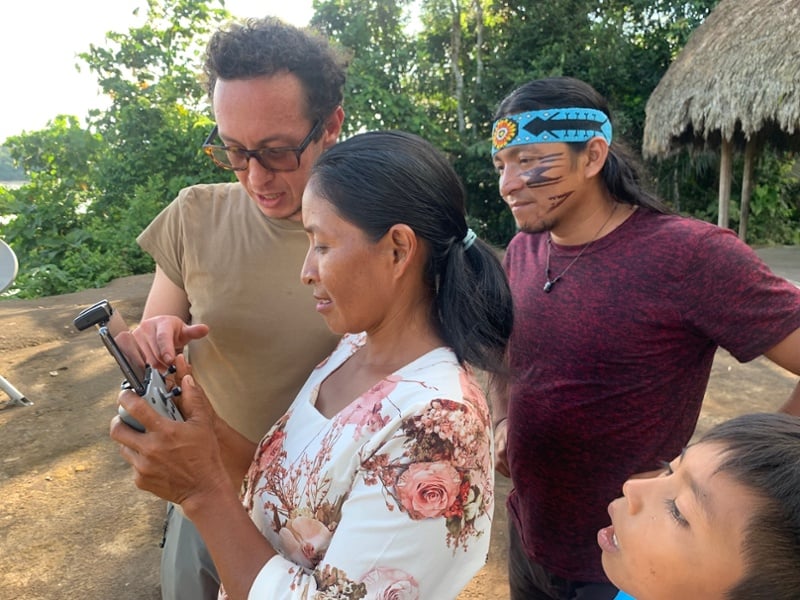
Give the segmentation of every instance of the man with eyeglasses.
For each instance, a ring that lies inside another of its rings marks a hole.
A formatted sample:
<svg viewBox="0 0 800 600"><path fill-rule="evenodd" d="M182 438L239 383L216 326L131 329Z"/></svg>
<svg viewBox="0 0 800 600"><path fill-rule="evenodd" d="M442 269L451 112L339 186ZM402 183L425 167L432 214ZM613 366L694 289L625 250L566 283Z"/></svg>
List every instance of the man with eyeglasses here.
<svg viewBox="0 0 800 600"><path fill-rule="evenodd" d="M313 163L320 154L337 141L343 120L344 62L322 37L269 18L234 24L215 33L207 46L205 72L216 124L202 148L218 166L234 172L239 182L192 186L184 190L138 237L138 244L156 260L156 272L139 327L133 331L149 363L164 370L181 350L189 357L196 380L204 388L218 415L252 441L258 442L289 405L310 372L332 350L337 340L314 311L313 298L300 280L300 269L309 244L301 222L301 198ZM220 581L203 543L190 521L169 507L160 569L163 600L216 600Z"/></svg>

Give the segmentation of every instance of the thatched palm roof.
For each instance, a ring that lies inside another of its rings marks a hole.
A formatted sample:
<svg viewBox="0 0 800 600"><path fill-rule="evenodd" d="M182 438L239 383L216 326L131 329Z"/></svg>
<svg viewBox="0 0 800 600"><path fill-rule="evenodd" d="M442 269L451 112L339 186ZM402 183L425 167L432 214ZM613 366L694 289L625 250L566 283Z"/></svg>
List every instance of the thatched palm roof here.
<svg viewBox="0 0 800 600"><path fill-rule="evenodd" d="M738 141L760 138L780 146L800 139L800 0L721 0L705 20L693 33L647 101L643 148L644 156L664 157L683 145L718 145L721 138Z"/></svg>

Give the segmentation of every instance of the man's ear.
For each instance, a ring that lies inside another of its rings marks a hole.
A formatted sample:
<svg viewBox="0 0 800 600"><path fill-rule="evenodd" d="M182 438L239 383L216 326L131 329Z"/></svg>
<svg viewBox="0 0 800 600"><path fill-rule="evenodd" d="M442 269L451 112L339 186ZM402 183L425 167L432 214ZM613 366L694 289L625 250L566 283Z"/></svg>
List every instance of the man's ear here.
<svg viewBox="0 0 800 600"><path fill-rule="evenodd" d="M324 149L328 149L338 140L341 130L344 118L344 111L340 104L330 115L329 115L324 124L322 140Z"/></svg>
<svg viewBox="0 0 800 600"><path fill-rule="evenodd" d="M608 157L609 147L605 139L601 137L595 137L588 141L585 150L586 161L585 168L585 176L588 178L597 176L601 171Z"/></svg>
<svg viewBox="0 0 800 600"><path fill-rule="evenodd" d="M414 231L407 224L396 224L390 228L386 235L387 239L390 241L393 254L393 263L398 275L404 273L413 262L417 259L419 252L419 241Z"/></svg>

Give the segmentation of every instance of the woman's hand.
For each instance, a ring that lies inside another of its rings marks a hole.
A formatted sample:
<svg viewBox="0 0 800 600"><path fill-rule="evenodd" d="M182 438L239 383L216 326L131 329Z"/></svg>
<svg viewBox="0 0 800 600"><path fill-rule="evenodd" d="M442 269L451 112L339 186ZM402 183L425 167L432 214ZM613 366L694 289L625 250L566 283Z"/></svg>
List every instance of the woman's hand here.
<svg viewBox="0 0 800 600"><path fill-rule="evenodd" d="M141 433L128 426L117 416L111 422L110 437L120 444L121 455L134 468L136 486L183 507L200 505L212 498L223 488L230 492L232 485L224 467L219 444L214 433L217 417L203 391L195 382L183 357L176 358L177 374L181 379L182 394L174 399L186 422L177 422L161 415L150 406L145 399L128 390L121 391L119 402L131 416L144 426L146 433Z"/></svg>

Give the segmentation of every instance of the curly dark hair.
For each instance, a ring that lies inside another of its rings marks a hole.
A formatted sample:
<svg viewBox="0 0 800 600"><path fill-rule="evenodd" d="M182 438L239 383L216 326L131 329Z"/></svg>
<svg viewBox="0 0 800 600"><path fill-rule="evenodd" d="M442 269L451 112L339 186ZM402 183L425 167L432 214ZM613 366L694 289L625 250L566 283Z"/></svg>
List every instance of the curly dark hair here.
<svg viewBox="0 0 800 600"><path fill-rule="evenodd" d="M335 49L322 34L309 28L298 28L273 17L267 17L260 19L250 19L240 22L234 22L214 33L207 46L204 70L208 95L212 99L217 80L249 79L288 71L298 77L306 93L308 117L311 121L327 118L342 102L347 62L344 54Z"/></svg>

